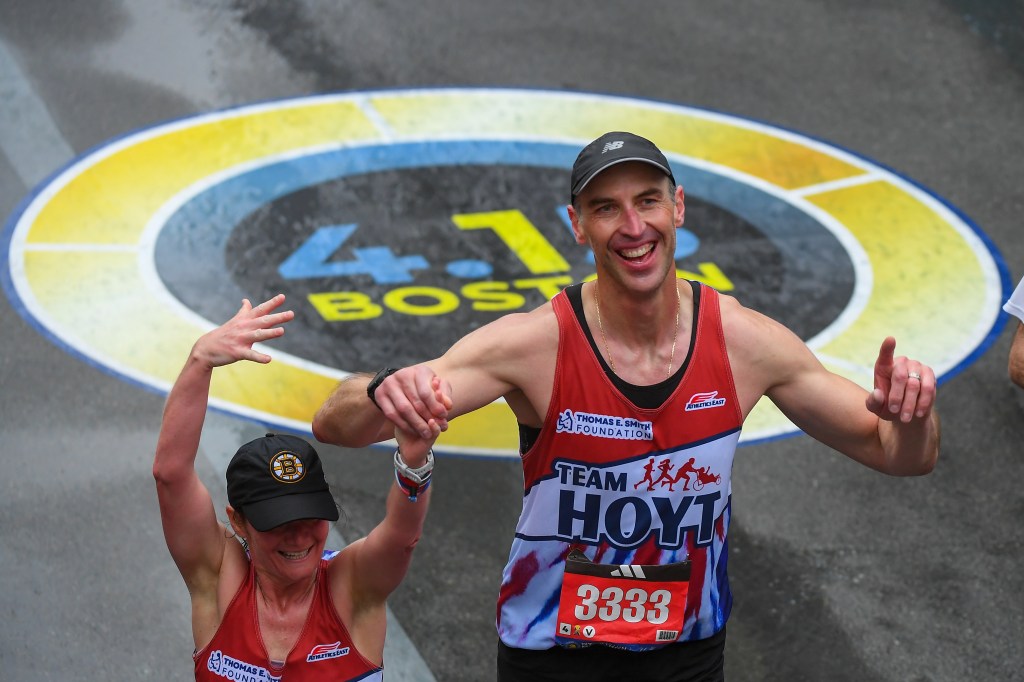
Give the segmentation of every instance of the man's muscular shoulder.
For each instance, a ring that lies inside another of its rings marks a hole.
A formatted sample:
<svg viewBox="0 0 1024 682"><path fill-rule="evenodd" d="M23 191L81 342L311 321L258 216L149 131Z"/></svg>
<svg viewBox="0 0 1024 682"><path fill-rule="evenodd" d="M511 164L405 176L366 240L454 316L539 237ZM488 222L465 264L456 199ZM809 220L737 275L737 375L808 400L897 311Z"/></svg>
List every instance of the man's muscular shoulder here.
<svg viewBox="0 0 1024 682"><path fill-rule="evenodd" d="M786 381L789 376L806 366L814 363L813 355L801 339L779 322L753 309L744 306L733 296L719 295L723 332L736 387L746 414L761 396L770 392L773 386Z"/></svg>
<svg viewBox="0 0 1024 682"><path fill-rule="evenodd" d="M508 383L515 388L505 394L505 398L521 423L538 425L546 412L552 388L559 343L559 329L553 307L548 303L510 322L508 328L504 330L508 337L508 351L509 363L506 367Z"/></svg>

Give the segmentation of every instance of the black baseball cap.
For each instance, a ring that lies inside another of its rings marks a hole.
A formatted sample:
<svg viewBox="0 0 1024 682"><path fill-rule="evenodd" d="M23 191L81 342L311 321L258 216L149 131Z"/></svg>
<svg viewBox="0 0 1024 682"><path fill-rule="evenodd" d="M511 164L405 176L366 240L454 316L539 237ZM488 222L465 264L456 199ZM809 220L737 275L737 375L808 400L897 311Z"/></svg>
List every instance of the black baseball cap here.
<svg viewBox="0 0 1024 682"><path fill-rule="evenodd" d="M579 154L572 168L570 202L574 201L576 197L594 177L611 166L628 161L638 161L650 164L658 168L671 179L674 188L675 180L667 159L654 143L647 139L631 133L618 131L606 133L587 145Z"/></svg>
<svg viewBox="0 0 1024 682"><path fill-rule="evenodd" d="M228 500L232 507L240 511L257 531L267 531L286 523L301 519L315 519L338 520L339 512L325 478L321 461L315 449L303 439L288 435L269 434L241 446L232 458L226 472Z"/></svg>

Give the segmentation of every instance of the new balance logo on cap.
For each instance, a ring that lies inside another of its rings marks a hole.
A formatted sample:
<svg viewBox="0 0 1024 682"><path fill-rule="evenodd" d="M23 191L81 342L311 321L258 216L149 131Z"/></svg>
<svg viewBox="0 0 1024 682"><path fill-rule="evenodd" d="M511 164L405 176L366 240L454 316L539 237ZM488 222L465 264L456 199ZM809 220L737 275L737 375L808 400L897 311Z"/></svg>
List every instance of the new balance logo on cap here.
<svg viewBox="0 0 1024 682"><path fill-rule="evenodd" d="M576 197L596 175L615 164L633 161L647 163L657 168L669 178L673 189L676 184L666 157L652 141L631 133L622 131L612 131L605 134L589 143L579 154L573 166L570 181L570 202L574 202Z"/></svg>

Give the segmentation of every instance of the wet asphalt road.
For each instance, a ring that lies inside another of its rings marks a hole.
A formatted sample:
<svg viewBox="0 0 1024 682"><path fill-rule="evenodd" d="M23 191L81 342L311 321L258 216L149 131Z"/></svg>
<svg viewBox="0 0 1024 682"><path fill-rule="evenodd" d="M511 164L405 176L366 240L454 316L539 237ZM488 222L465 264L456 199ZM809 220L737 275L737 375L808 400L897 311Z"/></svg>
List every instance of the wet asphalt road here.
<svg viewBox="0 0 1024 682"><path fill-rule="evenodd" d="M1024 151L1024 13L1019 2L924 1L854 4L811 0L621 3L377 2L135 1L0 0L0 86L0 214L10 215L37 184L63 164L114 137L164 121L243 104L325 92L421 86L509 86L615 94L697 106L769 122L855 151L928 187L970 217L1001 254L1013 283L1024 273L1022 158ZM1006 327L971 365L942 385L943 449L937 469L925 479L891 479L861 468L802 436L741 448L735 466L730 570L736 602L729 628L727 667L729 680L1024 680L1024 573L1022 566L1024 398L1005 378L1011 327ZM163 396L117 378L47 342L7 300L0 302L0 421L4 437L0 491L0 667L3 680L157 680L190 678L187 594L163 545L149 470ZM434 506L410 576L391 601L393 612L437 680L493 680L495 598L522 494L517 462L446 456L438 463ZM325 450L332 482L346 514L338 529L347 538L365 533L378 520L391 474L386 450ZM211 489L221 490L216 464L232 446L262 432L262 425L214 413L199 464ZM34 95L53 126L8 105ZM129 333L132 320L106 320Z"/></svg>

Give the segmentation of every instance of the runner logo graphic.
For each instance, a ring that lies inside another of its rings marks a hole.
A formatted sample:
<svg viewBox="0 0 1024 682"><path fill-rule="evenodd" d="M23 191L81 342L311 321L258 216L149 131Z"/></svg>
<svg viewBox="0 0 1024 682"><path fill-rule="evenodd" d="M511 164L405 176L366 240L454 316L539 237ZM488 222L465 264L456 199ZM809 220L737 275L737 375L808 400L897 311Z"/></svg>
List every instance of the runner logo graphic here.
<svg viewBox="0 0 1024 682"><path fill-rule="evenodd" d="M612 439L627 440L653 440L653 427L652 422L617 416L595 414L582 412L575 412L566 408L559 416L556 427L556 433L566 433Z"/></svg>
<svg viewBox="0 0 1024 682"><path fill-rule="evenodd" d="M692 411L704 409L715 408L723 406L726 402L726 398L717 398L718 390L713 391L695 393L688 401L685 407L685 411Z"/></svg>
<svg viewBox="0 0 1024 682"><path fill-rule="evenodd" d="M634 491L646 483L648 492L655 490L655 486L668 487L669 491L675 492L675 485L681 481L683 484L682 491L692 490L701 491L706 484L720 484L721 476L710 471L710 466L699 467L695 466L695 458L691 457L676 469L675 474L671 473L674 467L670 458L664 458L655 466L655 457L650 457L648 462L643 468L645 473L644 477L634 485ZM659 474L655 479L654 472L657 467Z"/></svg>

